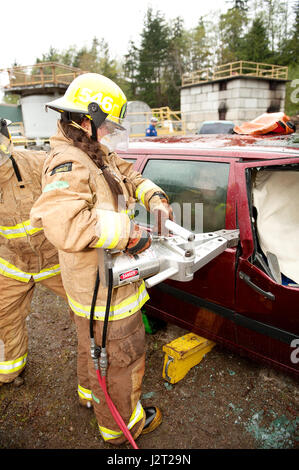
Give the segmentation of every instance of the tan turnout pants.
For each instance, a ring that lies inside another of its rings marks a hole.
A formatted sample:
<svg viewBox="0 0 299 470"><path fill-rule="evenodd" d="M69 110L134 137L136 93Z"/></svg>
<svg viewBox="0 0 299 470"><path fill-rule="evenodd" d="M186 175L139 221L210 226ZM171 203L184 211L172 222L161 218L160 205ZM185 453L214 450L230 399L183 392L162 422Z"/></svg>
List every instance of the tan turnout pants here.
<svg viewBox="0 0 299 470"><path fill-rule="evenodd" d="M140 402L141 388L145 365L145 331L140 310L130 317L120 320L110 321L108 325L106 347L108 358L108 368L106 378L108 392L121 416L130 429L132 436L136 439L143 429L145 418L145 413ZM78 384L85 389L90 389L94 410L98 423L100 432L104 440L112 444L119 445L127 440L114 420L106 403L104 394L99 384L94 365L90 352L89 319L74 315L78 338ZM101 346L102 340L103 321L95 320L94 325L94 333L96 344Z"/></svg>
<svg viewBox="0 0 299 470"><path fill-rule="evenodd" d="M26 283L7 277L0 275L0 383L8 383L12 381L21 373L25 366L27 358L28 336L26 324L26 318L30 312L30 305L34 291L35 283L33 279ZM38 282L45 286L67 301L60 274Z"/></svg>

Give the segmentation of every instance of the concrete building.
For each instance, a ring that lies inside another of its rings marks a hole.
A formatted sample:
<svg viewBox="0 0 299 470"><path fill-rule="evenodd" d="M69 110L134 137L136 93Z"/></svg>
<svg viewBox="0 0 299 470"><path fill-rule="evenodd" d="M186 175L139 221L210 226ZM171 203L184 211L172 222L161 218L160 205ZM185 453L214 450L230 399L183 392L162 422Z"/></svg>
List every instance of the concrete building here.
<svg viewBox="0 0 299 470"><path fill-rule="evenodd" d="M196 132L199 128L203 121L220 120L233 121L237 126L245 121L249 121L266 112L273 112L284 111L285 101L285 88L287 80L287 67L264 64L241 62L237 62L218 67L212 72L207 69L184 75L182 80L181 97L181 107L182 117L185 121L187 132Z"/></svg>
<svg viewBox="0 0 299 470"><path fill-rule="evenodd" d="M45 103L53 100L63 95L67 87L77 75L84 73L80 69L50 62L52 63L41 63L33 66L15 67L6 70L9 77L9 82L4 88L5 94L15 94L19 96L24 132L27 139L47 140L51 135L55 134L57 126L57 113L51 110L45 111Z"/></svg>

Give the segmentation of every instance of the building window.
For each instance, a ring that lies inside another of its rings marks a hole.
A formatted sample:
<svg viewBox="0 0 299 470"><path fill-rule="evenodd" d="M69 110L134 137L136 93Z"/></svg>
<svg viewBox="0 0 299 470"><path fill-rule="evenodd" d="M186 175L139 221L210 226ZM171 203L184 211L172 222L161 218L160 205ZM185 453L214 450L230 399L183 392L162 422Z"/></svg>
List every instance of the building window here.
<svg viewBox="0 0 299 470"><path fill-rule="evenodd" d="M273 91L275 91L277 88L278 83L275 81L270 80L269 83L269 89Z"/></svg>
<svg viewBox="0 0 299 470"><path fill-rule="evenodd" d="M227 81L221 81L219 84L219 91L222 91L227 90Z"/></svg>

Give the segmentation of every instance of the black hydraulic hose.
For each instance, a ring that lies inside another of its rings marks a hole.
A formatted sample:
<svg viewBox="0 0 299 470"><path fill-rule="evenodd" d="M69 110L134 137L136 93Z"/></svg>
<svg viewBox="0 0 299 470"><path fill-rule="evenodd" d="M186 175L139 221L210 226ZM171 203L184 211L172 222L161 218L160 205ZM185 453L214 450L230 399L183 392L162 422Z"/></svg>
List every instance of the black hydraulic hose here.
<svg viewBox="0 0 299 470"><path fill-rule="evenodd" d="M98 268L94 289L93 296L90 313L90 325L89 323L90 329L90 338L94 339L93 326L93 322L95 306L98 292L100 281L99 274L99 270Z"/></svg>
<svg viewBox="0 0 299 470"><path fill-rule="evenodd" d="M106 344L106 340L108 323L110 310L111 302L113 287L113 272L112 268L108 268L108 287L107 300L105 314L103 330L102 339L102 349L105 348Z"/></svg>

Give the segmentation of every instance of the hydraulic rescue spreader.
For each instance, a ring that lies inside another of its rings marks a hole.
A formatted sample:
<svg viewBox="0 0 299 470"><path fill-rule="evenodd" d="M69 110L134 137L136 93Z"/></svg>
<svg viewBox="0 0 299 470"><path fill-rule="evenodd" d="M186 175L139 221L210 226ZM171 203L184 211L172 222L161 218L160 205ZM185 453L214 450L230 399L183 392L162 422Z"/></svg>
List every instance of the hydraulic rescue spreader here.
<svg viewBox="0 0 299 470"><path fill-rule="evenodd" d="M106 378L108 363L106 348L106 338L112 293L113 289L124 285L144 279L146 287L150 288L168 279L184 282L192 281L194 273L222 253L225 249L236 246L239 241L239 230L222 230L206 233L195 234L168 219L165 223L165 228L169 231L169 235L151 235L151 246L143 252L134 256L118 251L98 249L99 265L90 315L90 326L91 352L100 385L104 392L107 403L116 422L134 448L138 448L127 427L118 412L108 393L106 385ZM107 299L101 347L95 344L93 329L94 310L100 281L102 286L107 288Z"/></svg>

